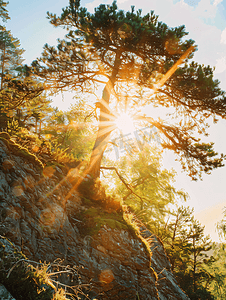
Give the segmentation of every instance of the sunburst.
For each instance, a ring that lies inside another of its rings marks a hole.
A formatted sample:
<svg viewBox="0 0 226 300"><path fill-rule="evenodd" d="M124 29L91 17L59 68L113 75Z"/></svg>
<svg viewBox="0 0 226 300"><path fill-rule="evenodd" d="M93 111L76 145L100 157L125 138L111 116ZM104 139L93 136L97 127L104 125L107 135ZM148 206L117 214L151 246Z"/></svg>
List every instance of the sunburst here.
<svg viewBox="0 0 226 300"><path fill-rule="evenodd" d="M98 159L100 155L99 153L104 151L108 142L109 142L110 134L113 131L117 128L124 134L126 134L134 131L134 121L147 121L151 120L151 124L154 119L143 117L134 117L130 115L127 109L127 103L126 103L124 112L116 113L111 109L108 103L103 99L98 99L100 103L104 106L109 113L102 113L101 117L105 120L100 121L98 125L99 126L98 137L103 136L105 137L97 147L94 152L92 163L90 165L83 173L82 175L76 183L71 189L68 194L65 198L64 202L66 202L72 194L77 188L88 174L95 164ZM172 75L176 70L181 63L194 51L195 46L191 46L172 67L154 87L150 92L151 93L147 96L147 100L151 96L156 93L159 88L164 85L164 84ZM55 190L68 178L66 177L53 189ZM113 88L111 91L118 101L118 97ZM86 122L79 124L82 128L87 126Z"/></svg>
<svg viewBox="0 0 226 300"><path fill-rule="evenodd" d="M122 134L127 134L135 131L134 122L134 120L132 116L127 112L121 112L116 118L114 122L117 129L118 128Z"/></svg>

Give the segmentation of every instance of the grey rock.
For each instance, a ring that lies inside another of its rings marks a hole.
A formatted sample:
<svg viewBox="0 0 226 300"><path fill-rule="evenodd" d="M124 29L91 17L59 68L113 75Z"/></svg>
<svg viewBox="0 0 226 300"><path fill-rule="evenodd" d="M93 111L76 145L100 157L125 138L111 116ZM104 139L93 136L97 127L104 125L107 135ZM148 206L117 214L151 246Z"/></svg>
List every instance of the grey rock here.
<svg viewBox="0 0 226 300"><path fill-rule="evenodd" d="M0 299L3 300L16 300L16 299L12 297L12 296L8 291L3 284L0 283Z"/></svg>
<svg viewBox="0 0 226 300"><path fill-rule="evenodd" d="M143 300L169 300L173 299L182 300L189 299L178 286L170 268L170 264L160 240L142 225L140 227L141 236L148 242L152 257L146 252L140 239L131 236L130 232L124 229L113 229L105 225L100 229L98 235L94 238L88 234L86 236L82 235L82 228L83 222L76 217L85 209L79 196L74 190L71 194L72 185L65 180L61 181L65 172L56 166L54 176L42 176L36 166L27 161L22 157L12 156L2 141L0 141L0 160L6 163L0 169L0 227L0 233L16 244L17 248L22 250L29 259L36 261L54 262L56 259L60 259L70 266L77 266L80 277L75 283L88 284L90 290L89 295L90 299L107 300L134 300L138 299ZM71 196L66 201L67 194ZM68 284L69 278L64 281Z"/></svg>

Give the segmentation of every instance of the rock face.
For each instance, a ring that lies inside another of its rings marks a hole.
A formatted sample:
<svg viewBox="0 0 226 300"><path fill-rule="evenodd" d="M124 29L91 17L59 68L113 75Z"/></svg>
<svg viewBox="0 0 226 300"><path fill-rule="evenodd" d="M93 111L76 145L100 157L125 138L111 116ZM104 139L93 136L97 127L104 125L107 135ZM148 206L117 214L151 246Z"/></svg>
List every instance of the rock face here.
<svg viewBox="0 0 226 300"><path fill-rule="evenodd" d="M96 207L92 207L92 203L85 203L75 190L73 185L62 169L56 166L47 168L43 171L35 161L29 161L26 157L15 151L13 153L4 139L0 139L0 235L6 237L31 260L52 262L59 258L71 266L78 266L79 277L78 282L81 286L85 285L83 291L92 299L154 300L160 299L185 300L189 299L178 286L170 270L170 263L165 254L164 248L159 239L146 229L142 224L137 221L141 239L130 232L129 228L113 212L101 217L101 223L90 223L91 231L87 229L87 221L99 219L102 212ZM146 241L146 248L141 238ZM150 249L152 254L147 253Z"/></svg>
<svg viewBox="0 0 226 300"><path fill-rule="evenodd" d="M4 286L5 285L0 284L0 299L3 300L14 300L16 299L12 297L12 296L7 290Z"/></svg>

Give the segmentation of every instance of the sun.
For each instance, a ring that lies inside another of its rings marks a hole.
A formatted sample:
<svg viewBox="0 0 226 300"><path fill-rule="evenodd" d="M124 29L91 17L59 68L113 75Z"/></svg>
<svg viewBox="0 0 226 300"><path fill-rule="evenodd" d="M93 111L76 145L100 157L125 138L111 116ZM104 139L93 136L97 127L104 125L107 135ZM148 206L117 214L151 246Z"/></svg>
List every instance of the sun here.
<svg viewBox="0 0 226 300"><path fill-rule="evenodd" d="M125 112L123 112L116 118L114 122L116 126L123 134L127 134L135 131L134 122L132 116Z"/></svg>

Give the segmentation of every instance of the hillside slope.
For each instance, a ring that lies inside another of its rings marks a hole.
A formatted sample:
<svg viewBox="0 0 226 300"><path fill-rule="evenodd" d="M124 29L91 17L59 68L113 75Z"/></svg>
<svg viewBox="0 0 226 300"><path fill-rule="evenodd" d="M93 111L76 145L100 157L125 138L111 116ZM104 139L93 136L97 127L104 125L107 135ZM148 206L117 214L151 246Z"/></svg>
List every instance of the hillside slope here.
<svg viewBox="0 0 226 300"><path fill-rule="evenodd" d="M66 276L62 273L56 278L66 285L77 285L84 295L80 294L81 299L98 299L148 300L167 299L190 300L178 286L170 270L170 264L164 250L163 246L157 237L150 232L138 219L126 210L122 211L118 208L104 205L100 198L96 200L88 195L89 183L83 185L83 190L78 193L73 187L76 182L76 178L71 179L64 170L58 166L50 166L43 171L42 164L22 149L20 149L4 135L0 135L0 235L8 239L31 260L51 263L60 259L64 265L75 267L77 271L70 276ZM122 217L128 215L137 225L138 231L136 235Z"/></svg>

